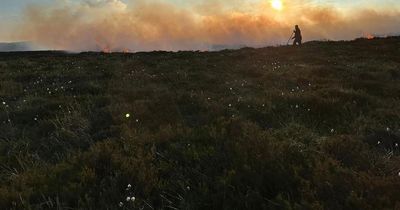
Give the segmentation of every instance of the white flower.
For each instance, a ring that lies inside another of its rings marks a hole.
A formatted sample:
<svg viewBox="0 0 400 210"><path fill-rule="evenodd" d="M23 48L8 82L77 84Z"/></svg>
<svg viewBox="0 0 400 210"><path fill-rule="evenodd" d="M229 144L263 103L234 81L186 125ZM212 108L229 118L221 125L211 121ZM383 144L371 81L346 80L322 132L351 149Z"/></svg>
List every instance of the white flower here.
<svg viewBox="0 0 400 210"><path fill-rule="evenodd" d="M119 207L123 207L124 204L121 202L119 202Z"/></svg>
<svg viewBox="0 0 400 210"><path fill-rule="evenodd" d="M133 203L136 199L133 195L130 199Z"/></svg>
<svg viewBox="0 0 400 210"><path fill-rule="evenodd" d="M127 118L131 117L130 116L130 114L128 113L124 116Z"/></svg>
<svg viewBox="0 0 400 210"><path fill-rule="evenodd" d="M132 199L128 196L127 198L126 198L127 203L128 202Z"/></svg>
<svg viewBox="0 0 400 210"><path fill-rule="evenodd" d="M3 101L2 104L5 105L6 105L6 102Z"/></svg>
<svg viewBox="0 0 400 210"><path fill-rule="evenodd" d="M386 131L388 131L389 133L390 130L389 126L388 128L387 126Z"/></svg>
<svg viewBox="0 0 400 210"><path fill-rule="evenodd" d="M378 141L377 144L380 145L381 143L381 141Z"/></svg>
<svg viewBox="0 0 400 210"><path fill-rule="evenodd" d="M128 184L127 187L130 188L132 187L131 184Z"/></svg>
<svg viewBox="0 0 400 210"><path fill-rule="evenodd" d="M231 104L227 105L230 107L233 105Z"/></svg>
<svg viewBox="0 0 400 210"><path fill-rule="evenodd" d="M336 131L333 129L332 128L330 132L333 133Z"/></svg>
<svg viewBox="0 0 400 210"><path fill-rule="evenodd" d="M397 143L395 143L395 147L398 147L400 145Z"/></svg>
<svg viewBox="0 0 400 210"><path fill-rule="evenodd" d="M398 173L398 176L400 176L400 170Z"/></svg>

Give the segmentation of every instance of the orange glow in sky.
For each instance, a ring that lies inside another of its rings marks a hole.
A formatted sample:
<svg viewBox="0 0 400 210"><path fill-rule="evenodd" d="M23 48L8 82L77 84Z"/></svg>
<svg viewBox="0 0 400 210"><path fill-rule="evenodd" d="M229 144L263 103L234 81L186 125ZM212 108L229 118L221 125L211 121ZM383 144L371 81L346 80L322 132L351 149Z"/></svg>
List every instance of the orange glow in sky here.
<svg viewBox="0 0 400 210"><path fill-rule="evenodd" d="M272 8L276 10L281 11L283 8L283 2L280 0L272 0L271 3Z"/></svg>
<svg viewBox="0 0 400 210"><path fill-rule="evenodd" d="M0 13L0 42L17 41L29 41L45 48L78 51L124 51L128 49L133 51L170 50L206 50L211 49L215 46L241 46L258 47L285 44L295 25L299 25L303 33L303 41L320 40L349 40L362 37L366 34L373 34L377 37L383 35L400 35L400 5L399 0L332 0L328 1L312 0L55 0L1 0Z"/></svg>

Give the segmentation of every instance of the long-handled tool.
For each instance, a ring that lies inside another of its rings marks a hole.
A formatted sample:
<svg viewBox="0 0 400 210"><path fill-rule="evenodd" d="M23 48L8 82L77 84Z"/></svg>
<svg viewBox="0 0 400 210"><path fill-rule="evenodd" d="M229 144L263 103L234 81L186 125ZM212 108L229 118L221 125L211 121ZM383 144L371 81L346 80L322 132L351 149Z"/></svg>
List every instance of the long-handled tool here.
<svg viewBox="0 0 400 210"><path fill-rule="evenodd" d="M290 40L293 38L294 32L293 32L287 42L287 45L289 45Z"/></svg>

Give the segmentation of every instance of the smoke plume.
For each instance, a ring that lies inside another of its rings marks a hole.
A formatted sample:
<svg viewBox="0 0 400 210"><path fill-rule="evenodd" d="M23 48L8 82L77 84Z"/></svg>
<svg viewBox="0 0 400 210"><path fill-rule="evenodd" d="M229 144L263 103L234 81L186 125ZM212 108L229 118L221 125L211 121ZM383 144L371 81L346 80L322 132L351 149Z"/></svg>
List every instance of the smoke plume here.
<svg viewBox="0 0 400 210"><path fill-rule="evenodd" d="M78 3L67 0L63 0L51 5L29 5L26 9L22 22L14 32L15 37L22 40L28 40L50 48L75 51L121 51L125 50L136 51L163 50L209 50L212 45L224 45L228 46L243 45L255 47L270 45L286 44L294 25L298 24L302 29L305 41L325 39L334 40L351 39L369 34L377 34L381 35L399 33L400 17L400 11L376 10L361 8L350 12L331 6L310 5L304 0L295 0L286 5L282 11L273 10L270 6L268 1L264 2L233 0L210 0L194 1L188 0L184 6L159 0L132 0L128 2L123 2L119 0L85 0Z"/></svg>

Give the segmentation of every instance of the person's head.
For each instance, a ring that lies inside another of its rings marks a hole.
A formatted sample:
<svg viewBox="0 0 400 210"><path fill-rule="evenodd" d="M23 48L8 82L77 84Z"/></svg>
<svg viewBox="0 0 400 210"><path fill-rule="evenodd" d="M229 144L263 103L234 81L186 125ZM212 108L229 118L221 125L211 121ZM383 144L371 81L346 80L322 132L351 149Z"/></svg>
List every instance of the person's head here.
<svg viewBox="0 0 400 210"><path fill-rule="evenodd" d="M299 28L299 26L297 25L295 25L295 29L298 30Z"/></svg>

